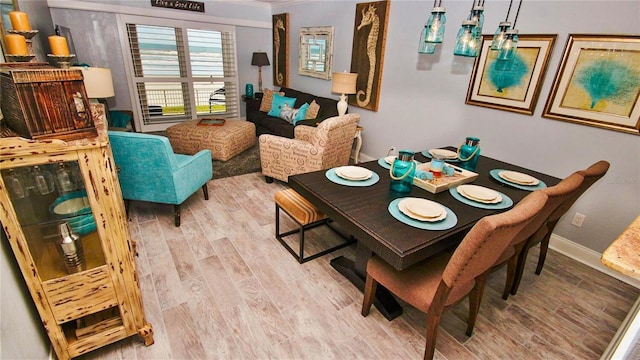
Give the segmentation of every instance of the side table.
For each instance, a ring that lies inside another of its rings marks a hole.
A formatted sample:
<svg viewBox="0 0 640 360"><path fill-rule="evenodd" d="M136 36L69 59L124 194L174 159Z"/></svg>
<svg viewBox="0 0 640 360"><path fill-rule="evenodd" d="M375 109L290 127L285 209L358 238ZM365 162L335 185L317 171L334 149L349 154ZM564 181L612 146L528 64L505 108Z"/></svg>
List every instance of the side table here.
<svg viewBox="0 0 640 360"><path fill-rule="evenodd" d="M354 164L358 164L359 160L359 155L362 144L362 138L361 134L364 129L362 126L357 126L356 133L355 131L354 139L356 142L356 144L353 155Z"/></svg>

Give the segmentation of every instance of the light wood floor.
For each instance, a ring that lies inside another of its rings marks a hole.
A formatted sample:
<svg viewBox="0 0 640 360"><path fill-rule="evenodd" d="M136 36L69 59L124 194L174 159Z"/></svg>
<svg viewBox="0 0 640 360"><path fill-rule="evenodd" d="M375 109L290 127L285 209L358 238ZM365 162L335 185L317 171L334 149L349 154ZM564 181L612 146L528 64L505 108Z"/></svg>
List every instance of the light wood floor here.
<svg viewBox="0 0 640 360"><path fill-rule="evenodd" d="M367 318L360 316L362 294L330 267L329 260L340 254L352 257L355 249L347 248L301 265L275 240L273 194L286 186L280 183L266 184L259 173L212 181L209 186L210 200L205 202L200 191L188 199L184 207L181 228L174 227L171 206L132 202L130 228L138 250L137 262L146 314L155 331L155 344L146 348L136 336L84 355L88 359L422 359L425 337L424 315L409 306L405 306L403 316L389 322L374 308ZM467 304L466 300L443 316L438 337L436 359L598 359L639 293L636 289L551 250L541 276L532 274L538 251L534 248L519 293L505 302L500 296L505 277L504 269L491 275L474 333L470 338L464 335ZM330 232L319 229L315 236L309 235L309 244L329 236Z"/></svg>

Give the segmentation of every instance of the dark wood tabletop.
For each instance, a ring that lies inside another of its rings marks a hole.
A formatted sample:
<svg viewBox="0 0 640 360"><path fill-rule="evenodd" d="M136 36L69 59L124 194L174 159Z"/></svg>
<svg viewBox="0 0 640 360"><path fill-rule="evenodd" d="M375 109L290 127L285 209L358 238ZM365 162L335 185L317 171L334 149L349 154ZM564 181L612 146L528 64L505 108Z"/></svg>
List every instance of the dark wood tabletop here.
<svg viewBox="0 0 640 360"><path fill-rule="evenodd" d="M463 203L452 197L448 190L435 194L429 192L414 185L410 193L401 194L390 191L390 183L389 170L382 167L375 160L357 165L370 169L379 175L380 181L372 186L362 187L352 187L336 184L327 179L324 170L289 177L288 185L311 202L357 239L356 260L340 258L332 260L331 265L359 288L362 288L366 269L366 262L373 252L395 268L401 270L441 252L446 249L455 247L472 226L483 217L507 210L480 209ZM452 229L437 231L419 229L405 224L392 217L388 210L389 203L395 199L408 196L424 198L440 203L453 211L459 220ZM531 175L542 181L549 187L558 183L560 179L535 171L484 156L480 156L475 172L479 175L471 184L488 187L509 196L516 204L530 193L502 183L490 176L490 169L500 169L518 171ZM400 314L402 309L387 310L381 309L384 305L377 304L377 306L389 320ZM431 160L417 151L415 159L421 162L427 162ZM446 147L452 151L456 148ZM384 297L384 293L378 292Z"/></svg>

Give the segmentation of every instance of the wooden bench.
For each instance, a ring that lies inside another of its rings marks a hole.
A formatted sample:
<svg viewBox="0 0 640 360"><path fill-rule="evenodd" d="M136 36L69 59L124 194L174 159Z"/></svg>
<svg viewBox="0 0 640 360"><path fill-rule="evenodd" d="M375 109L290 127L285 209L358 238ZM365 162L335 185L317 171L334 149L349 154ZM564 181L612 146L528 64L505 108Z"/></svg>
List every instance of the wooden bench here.
<svg viewBox="0 0 640 360"><path fill-rule="evenodd" d="M297 259L300 264L324 255L347 246L355 242L353 237L347 238L342 234L330 225L331 220L323 213L304 198L292 189L280 190L275 194L274 199L276 206L276 226L275 231L276 239ZM305 231L321 225L326 225L346 241L310 256L304 258L304 253ZM298 224L299 228L284 233L280 233L280 208L292 219ZM292 247L287 244L283 238L298 233L299 235L299 253L295 252Z"/></svg>

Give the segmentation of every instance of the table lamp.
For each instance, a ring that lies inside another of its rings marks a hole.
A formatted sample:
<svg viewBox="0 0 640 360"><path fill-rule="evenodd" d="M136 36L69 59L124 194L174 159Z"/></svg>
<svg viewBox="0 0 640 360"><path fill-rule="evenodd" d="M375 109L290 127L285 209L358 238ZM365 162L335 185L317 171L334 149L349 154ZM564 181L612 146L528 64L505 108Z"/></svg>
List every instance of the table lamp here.
<svg viewBox="0 0 640 360"><path fill-rule="evenodd" d="M339 116L345 115L348 107L347 101L347 94L356 94L356 87L357 73L351 73L343 72L341 73L333 73L332 80L332 93L341 93L340 100L337 105L338 112Z"/></svg>
<svg viewBox="0 0 640 360"><path fill-rule="evenodd" d="M94 99L105 106L105 111L108 123L111 124L110 119L108 106L105 98L114 97L115 93L110 69L94 67L81 66L72 68L82 70L84 84L87 95L90 100Z"/></svg>
<svg viewBox="0 0 640 360"><path fill-rule="evenodd" d="M267 52L254 52L252 56L252 60L251 65L256 66L258 66L259 70L258 71L258 91L261 92L263 91L262 83L261 68L263 66L269 66L270 64L268 57L266 53Z"/></svg>

